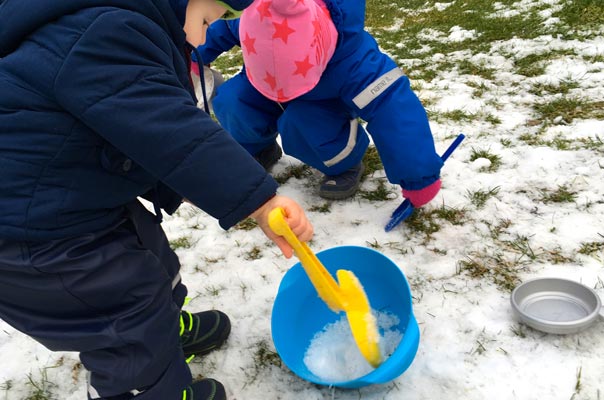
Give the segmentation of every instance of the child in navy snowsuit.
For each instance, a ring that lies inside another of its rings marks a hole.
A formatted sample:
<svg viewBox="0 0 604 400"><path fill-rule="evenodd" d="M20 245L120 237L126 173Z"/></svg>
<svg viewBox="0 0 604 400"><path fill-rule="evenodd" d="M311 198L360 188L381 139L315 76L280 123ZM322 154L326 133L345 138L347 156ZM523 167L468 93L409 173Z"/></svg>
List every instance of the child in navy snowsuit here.
<svg viewBox="0 0 604 400"><path fill-rule="evenodd" d="M390 57L380 51L376 42L364 28L364 2L340 0L256 0L243 13L239 20L220 21L209 28L206 43L198 48L203 64L210 64L221 54L236 45L241 46L244 64L241 72L218 87L212 105L218 120L228 132L267 168L282 156L275 139L280 134L284 152L325 173L319 192L323 198L340 199L353 195L358 188L362 172L362 158L369 144L368 134L358 120L363 119L382 160L389 181L402 186L404 195L417 207L429 202L441 188L440 173L442 161L436 152L426 113L421 103L410 87L409 80Z"/></svg>
<svg viewBox="0 0 604 400"><path fill-rule="evenodd" d="M264 169L198 106L190 76L190 50L204 42L207 25L227 14L233 15L249 5L249 0L4 0L0 2L0 251L0 318L52 350L79 352L82 363L89 372L88 399L187 400L226 399L223 385L209 377L194 383L185 358L204 354L223 343L231 330L228 316L215 310L191 314L181 310L187 291L179 276L180 264L159 223L162 211L172 214L184 199L213 216L227 229L250 215L289 258L293 249L268 228L268 213L277 205L286 208L288 223L301 240L310 240L313 230L297 202L276 194L277 184ZM141 196L153 202L155 214L150 212L137 200Z"/></svg>

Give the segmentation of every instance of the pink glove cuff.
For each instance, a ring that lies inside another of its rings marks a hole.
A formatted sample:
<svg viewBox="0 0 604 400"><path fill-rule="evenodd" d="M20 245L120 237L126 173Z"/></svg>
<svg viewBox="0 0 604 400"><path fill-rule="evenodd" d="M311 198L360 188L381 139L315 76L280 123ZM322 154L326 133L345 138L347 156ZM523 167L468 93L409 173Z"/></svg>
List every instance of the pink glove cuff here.
<svg viewBox="0 0 604 400"><path fill-rule="evenodd" d="M411 202L413 206L417 208L422 206L426 204L434 198L437 194L441 188L441 180L437 179L436 181L424 188L419 190L408 190L404 189L402 190L403 196Z"/></svg>
<svg viewBox="0 0 604 400"><path fill-rule="evenodd" d="M199 76L200 74L199 68L199 64L196 62L192 61L191 64L191 70L195 75Z"/></svg>

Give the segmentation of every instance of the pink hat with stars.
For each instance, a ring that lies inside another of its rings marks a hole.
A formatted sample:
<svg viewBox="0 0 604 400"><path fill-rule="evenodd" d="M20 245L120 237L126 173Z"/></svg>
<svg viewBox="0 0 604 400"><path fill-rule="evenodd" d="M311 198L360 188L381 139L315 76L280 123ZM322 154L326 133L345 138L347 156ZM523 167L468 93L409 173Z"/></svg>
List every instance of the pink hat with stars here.
<svg viewBox="0 0 604 400"><path fill-rule="evenodd" d="M337 39L337 32L327 9L321 0L255 0L252 5L245 9L240 19L239 34L247 76L254 87L266 97L274 101L285 102L307 93L316 86L335 50Z"/></svg>

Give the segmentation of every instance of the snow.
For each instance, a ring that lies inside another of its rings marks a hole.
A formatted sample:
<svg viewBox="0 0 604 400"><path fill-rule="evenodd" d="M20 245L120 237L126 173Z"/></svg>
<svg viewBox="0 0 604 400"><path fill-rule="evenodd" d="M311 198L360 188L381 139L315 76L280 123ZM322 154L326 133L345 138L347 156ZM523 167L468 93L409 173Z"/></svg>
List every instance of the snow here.
<svg viewBox="0 0 604 400"><path fill-rule="evenodd" d="M562 149L546 144L529 144L519 137L532 134L544 141L559 138L574 141L584 138L598 143L604 136L604 120L592 118L554 121L541 132L529 123L534 116L531 105L544 99L528 90L535 81L555 84L570 78L580 86L571 93L601 104L604 100L604 37L582 42L542 36L533 40L515 39L494 44L489 54L450 53L446 56L452 63L472 56L497 70L495 84L486 83L486 94L478 98L472 95L478 77L463 76L453 69L431 82L421 82L420 98L437 99L430 107L436 111L463 110L469 114L487 110L502 121L497 126L481 121L430 121L438 152L442 153L460 131L467 137L442 169L443 189L424 211L446 207L465 211L464 221L458 225L438 218L440 229L429 235L412 229L406 222L387 234L383 227L402 199L396 185L390 200L373 203L360 197L331 203L329 212L307 211L316 231L311 247L315 252L341 245L373 247L394 261L403 271L411 285L414 313L420 327L421 337L417 355L408 370L392 382L349 390L314 385L297 377L275 357L270 328L271 309L281 277L297 260L286 260L258 229L222 231L215 220L190 205L183 205L175 215L165 217L164 227L170 240L188 237L191 247L176 249L182 263L182 276L192 298L186 309L195 311L212 308L224 310L232 319L233 331L224 347L191 364L194 376L210 376L223 381L230 399L250 400L391 399L537 400L599 399L604 397L604 321L599 321L585 331L570 335L549 335L524 326L515 319L510 304L510 290L496 285L491 274L475 278L461 268L463 261L497 256L514 268L520 280L541 277L561 277L584 283L604 298L604 247L585 255L578 252L585 243L604 243L604 156L602 147L571 146ZM0 320L0 399L9 400L26 399L33 389L28 382L46 382L55 399L69 400L86 399L86 374L75 353L53 353ZM549 61L543 76L528 78L513 73L510 58L563 49L574 49L576 55ZM316 172L309 178L287 180L279 192L294 198L308 210L326 203L315 194L319 176ZM447 33L426 30L419 36L432 35L441 40L467 40L474 34L458 27ZM562 187L575 194L573 202L545 202L544 196ZM490 172L491 160L470 158L478 148L500 156L501 166ZM520 13L534 2L501 3L500 14ZM480 208L471 202L469 193L499 189ZM285 155L272 172L277 176L299 161ZM363 183L363 190L371 190L385 172L377 171ZM249 257L253 249L261 250L257 258Z"/></svg>
<svg viewBox="0 0 604 400"><path fill-rule="evenodd" d="M340 319L326 326L313 337L306 350L303 361L308 370L324 381L329 382L346 382L360 378L372 372L374 368L365 360L354 341L350 327L346 318L343 314ZM378 340L383 363L393 353L403 336L394 326L398 325L399 321L396 315L380 312L373 310L372 314L376 316L378 328L383 332Z"/></svg>

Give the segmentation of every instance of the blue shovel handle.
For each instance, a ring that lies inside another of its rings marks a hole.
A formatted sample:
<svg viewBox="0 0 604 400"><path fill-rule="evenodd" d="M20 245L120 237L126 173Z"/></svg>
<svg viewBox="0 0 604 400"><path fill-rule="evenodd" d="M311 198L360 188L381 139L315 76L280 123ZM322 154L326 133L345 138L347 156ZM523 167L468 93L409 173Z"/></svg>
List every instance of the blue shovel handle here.
<svg viewBox="0 0 604 400"><path fill-rule="evenodd" d="M390 231L407 218L413 213L414 207L408 199L405 199L402 204L398 206L392 214L389 222L385 227L385 231L388 232ZM441 158L444 163L464 139L466 137L462 134L459 134L456 138L446 150L442 155Z"/></svg>

